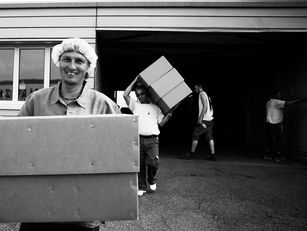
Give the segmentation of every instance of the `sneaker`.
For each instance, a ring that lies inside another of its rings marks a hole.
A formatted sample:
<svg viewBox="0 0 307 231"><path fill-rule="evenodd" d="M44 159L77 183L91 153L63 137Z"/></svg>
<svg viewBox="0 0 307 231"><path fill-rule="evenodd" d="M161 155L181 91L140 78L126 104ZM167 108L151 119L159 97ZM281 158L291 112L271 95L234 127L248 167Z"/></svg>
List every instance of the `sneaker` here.
<svg viewBox="0 0 307 231"><path fill-rule="evenodd" d="M157 188L156 183L155 184L149 185L149 187L152 192L156 191Z"/></svg>
<svg viewBox="0 0 307 231"><path fill-rule="evenodd" d="M280 155L278 156L276 156L274 160L274 161L279 163L283 163L287 162L286 158L284 156Z"/></svg>
<svg viewBox="0 0 307 231"><path fill-rule="evenodd" d="M207 158L207 160L214 161L215 161L215 154L209 154Z"/></svg>
<svg viewBox="0 0 307 231"><path fill-rule="evenodd" d="M271 160L269 161L273 160L273 159L272 155L268 154L265 154L264 156L264 160Z"/></svg>
<svg viewBox="0 0 307 231"><path fill-rule="evenodd" d="M142 196L147 192L144 190L138 190L137 195L141 197Z"/></svg>
<svg viewBox="0 0 307 231"><path fill-rule="evenodd" d="M195 156L190 153L186 153L182 155L181 158L184 159L191 159Z"/></svg>

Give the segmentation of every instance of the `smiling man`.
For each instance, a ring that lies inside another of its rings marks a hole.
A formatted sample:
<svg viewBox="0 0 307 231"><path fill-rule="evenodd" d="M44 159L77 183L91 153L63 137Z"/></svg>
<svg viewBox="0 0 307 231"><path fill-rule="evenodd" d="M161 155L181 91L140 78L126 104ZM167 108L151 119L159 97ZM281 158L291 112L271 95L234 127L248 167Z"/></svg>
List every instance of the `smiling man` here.
<svg viewBox="0 0 307 231"><path fill-rule="evenodd" d="M79 38L64 39L63 42L53 47L52 54L52 58L56 66L58 66L60 71L61 79L58 84L50 88L40 89L29 96L20 111L18 116L37 116L60 115L93 114L107 114L120 113L118 106L109 98L101 92L91 89L87 82L89 75L88 73L96 67L97 56L94 50L86 41Z"/></svg>
<svg viewBox="0 0 307 231"><path fill-rule="evenodd" d="M97 56L93 48L85 41L79 38L64 39L63 42L53 47L52 56L55 65L59 67L61 78L57 85L52 87L38 90L28 96L18 115L19 116L42 116L63 115L98 114L116 114L121 112L118 107L112 100L102 93L90 88L86 81L89 75L88 73L96 67ZM77 223L22 223L20 226L20 231L55 231L99 231L99 222L79 222Z"/></svg>

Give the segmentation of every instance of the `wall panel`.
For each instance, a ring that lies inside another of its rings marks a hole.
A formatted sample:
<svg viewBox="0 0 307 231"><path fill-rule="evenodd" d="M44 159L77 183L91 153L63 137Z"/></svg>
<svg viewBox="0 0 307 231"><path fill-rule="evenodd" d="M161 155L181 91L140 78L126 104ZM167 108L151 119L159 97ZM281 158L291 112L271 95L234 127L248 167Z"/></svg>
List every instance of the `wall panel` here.
<svg viewBox="0 0 307 231"><path fill-rule="evenodd" d="M24 41L26 39L30 39L33 41L42 40L49 40L47 41L57 40L70 37L81 37L87 39L94 39L95 37L95 30L90 28L7 28L3 29L0 29L0 41L16 40L20 40Z"/></svg>
<svg viewBox="0 0 307 231"><path fill-rule="evenodd" d="M96 16L96 8L59 8L61 9L53 8L45 8L39 9L35 8L33 9L0 9L0 41L14 41L19 40L24 41L24 39L33 41L42 40L52 41L53 40L58 40L69 37L80 37L92 40L95 40Z"/></svg>
<svg viewBox="0 0 307 231"><path fill-rule="evenodd" d="M135 9L131 8L99 8L97 14L97 29L127 29L164 30L183 30L208 31L212 30L227 31L307 31L307 9L303 8L263 8L265 9L257 8L191 8L182 9L172 8L139 8Z"/></svg>
<svg viewBox="0 0 307 231"><path fill-rule="evenodd" d="M0 18L19 17L29 17L38 16L36 17L45 16L67 16L65 17L76 16L80 17L87 16L95 16L96 12L96 8L30 8L24 9L20 8L10 9L2 8L0 9L1 11Z"/></svg>

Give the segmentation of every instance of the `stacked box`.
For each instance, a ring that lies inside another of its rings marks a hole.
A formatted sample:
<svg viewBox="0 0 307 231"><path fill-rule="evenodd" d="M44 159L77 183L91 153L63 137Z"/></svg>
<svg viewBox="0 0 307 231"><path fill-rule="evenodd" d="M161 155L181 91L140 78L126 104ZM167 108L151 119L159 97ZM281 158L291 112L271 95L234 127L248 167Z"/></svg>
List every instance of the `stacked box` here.
<svg viewBox="0 0 307 231"><path fill-rule="evenodd" d="M187 96L191 94L191 89L183 82L182 82L174 88L169 93L165 95L161 98L159 100L157 103L163 112L166 113L171 109L174 107Z"/></svg>
<svg viewBox="0 0 307 231"><path fill-rule="evenodd" d="M171 66L164 56L162 56L156 61L142 72L138 75L141 77L142 81L148 88L151 96L152 102L157 104L161 109L164 114L165 114L176 105L186 97L192 92L189 87L185 84L184 80L177 70Z"/></svg>
<svg viewBox="0 0 307 231"><path fill-rule="evenodd" d="M175 68L172 69L161 77L156 81L149 87L149 91L151 95L153 102L156 103L164 96L172 90L176 86L183 82L184 82L184 80Z"/></svg>
<svg viewBox="0 0 307 231"><path fill-rule="evenodd" d="M173 68L172 66L164 56L162 56L139 74L146 86L148 87L150 86L162 76Z"/></svg>
<svg viewBox="0 0 307 231"><path fill-rule="evenodd" d="M138 218L137 175L139 168L139 142L137 117L132 115L94 115L71 117L65 116L0 118L0 143L1 147L0 154L0 222L68 222L106 220L134 220Z"/></svg>

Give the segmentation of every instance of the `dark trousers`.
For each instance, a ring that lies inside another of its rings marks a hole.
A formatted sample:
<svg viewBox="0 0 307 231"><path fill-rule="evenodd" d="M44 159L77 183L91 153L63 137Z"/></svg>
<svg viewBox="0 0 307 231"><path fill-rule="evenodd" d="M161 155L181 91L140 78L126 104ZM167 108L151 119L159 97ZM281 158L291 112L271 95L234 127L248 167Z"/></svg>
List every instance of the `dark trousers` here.
<svg viewBox="0 0 307 231"><path fill-rule="evenodd" d="M283 128L282 123L275 124L267 123L266 124L266 152L267 152L274 155L277 154L281 154L282 148L282 138Z"/></svg>
<svg viewBox="0 0 307 231"><path fill-rule="evenodd" d="M146 190L147 186L146 181L147 178L148 183L152 185L156 183L157 177L157 173L159 165L159 140L158 136L150 136L148 137L140 136L140 171L138 175L138 182L139 186L138 186L140 190Z"/></svg>
<svg viewBox="0 0 307 231"><path fill-rule="evenodd" d="M88 228L80 226L74 224L64 223L21 223L19 231L99 231L99 227L92 228Z"/></svg>

